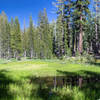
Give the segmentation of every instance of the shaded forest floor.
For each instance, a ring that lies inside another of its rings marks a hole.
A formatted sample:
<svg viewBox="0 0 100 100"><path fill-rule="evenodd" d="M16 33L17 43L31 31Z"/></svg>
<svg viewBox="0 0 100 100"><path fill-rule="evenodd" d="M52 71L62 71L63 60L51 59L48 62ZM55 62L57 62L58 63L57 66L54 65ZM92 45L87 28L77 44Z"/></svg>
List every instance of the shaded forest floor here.
<svg viewBox="0 0 100 100"><path fill-rule="evenodd" d="M36 60L16 61L6 61L0 60L0 100L99 100L100 98L100 65L88 64L84 64L72 62L57 60ZM82 77L82 86L83 87L79 88L79 78Z"/></svg>

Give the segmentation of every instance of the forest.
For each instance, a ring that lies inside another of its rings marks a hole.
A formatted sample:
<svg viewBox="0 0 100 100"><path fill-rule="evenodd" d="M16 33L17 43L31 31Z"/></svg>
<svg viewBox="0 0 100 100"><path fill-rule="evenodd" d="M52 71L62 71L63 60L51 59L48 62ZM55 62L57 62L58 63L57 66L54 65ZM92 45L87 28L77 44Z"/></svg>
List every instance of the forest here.
<svg viewBox="0 0 100 100"><path fill-rule="evenodd" d="M58 58L62 58L68 56L74 56L79 55L92 54L96 55L100 54L100 28L100 2L98 1L94 1L94 4L91 5L91 1L87 0L82 0L84 1L78 0L74 0L76 1L70 0L58 0L55 2L53 2L53 6L55 6L57 17L57 19L52 21L53 22L49 22L46 10L46 8L44 8L44 10L39 12L37 25L34 25L34 22L31 15L29 18L29 27L26 27L25 23L25 19L23 19L24 29L21 29L19 21L17 16L14 20L12 17L10 23L4 11L0 15L0 58L4 58L6 59L24 57L34 58L45 59Z"/></svg>
<svg viewBox="0 0 100 100"><path fill-rule="evenodd" d="M0 8L5 9L0 14L0 100L100 100L100 0L1 0L0 4ZM33 7L35 10L30 17L26 12L31 12L28 10L33 10ZM39 10L37 19L38 20L34 19L35 14ZM52 19L53 13L58 17L53 19ZM54 7L54 10L52 11L51 7ZM48 13L49 10L53 12L51 13ZM29 19L25 19L27 14L28 18ZM23 15L19 17L20 13ZM51 16L52 21L49 20ZM11 12L13 17L10 16ZM23 21L23 29L22 27L22 23ZM52 3L50 7L50 2Z"/></svg>

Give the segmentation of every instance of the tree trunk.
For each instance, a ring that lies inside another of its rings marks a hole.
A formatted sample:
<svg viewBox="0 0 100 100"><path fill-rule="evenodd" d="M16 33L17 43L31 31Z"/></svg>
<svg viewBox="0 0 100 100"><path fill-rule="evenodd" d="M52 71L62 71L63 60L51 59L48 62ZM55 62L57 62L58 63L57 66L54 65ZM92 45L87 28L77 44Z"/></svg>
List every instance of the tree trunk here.
<svg viewBox="0 0 100 100"><path fill-rule="evenodd" d="M72 36L73 34L72 39L73 37L72 42L72 56L75 56L75 34L73 32Z"/></svg>
<svg viewBox="0 0 100 100"><path fill-rule="evenodd" d="M97 17L98 13L98 5L97 7L98 2L96 2L96 19L95 26L96 38L96 45L95 43L96 47L95 45L96 49L96 54L98 54L98 49L97 51L98 47L98 27L97 23L98 15Z"/></svg>
<svg viewBox="0 0 100 100"><path fill-rule="evenodd" d="M1 54L2 56L2 52L1 41L1 37L0 39L0 58L2 57Z"/></svg>
<svg viewBox="0 0 100 100"><path fill-rule="evenodd" d="M33 49L31 49L31 60L33 57Z"/></svg>
<svg viewBox="0 0 100 100"><path fill-rule="evenodd" d="M16 58L16 50L14 53L14 58Z"/></svg>
<svg viewBox="0 0 100 100"><path fill-rule="evenodd" d="M24 52L24 56L26 59L26 49Z"/></svg>
<svg viewBox="0 0 100 100"><path fill-rule="evenodd" d="M8 54L7 58L10 59L11 55L10 57L11 54L10 51L10 47L8 47Z"/></svg>
<svg viewBox="0 0 100 100"><path fill-rule="evenodd" d="M98 39L98 35L97 28L97 23L95 23L95 27L96 35L96 41Z"/></svg>
<svg viewBox="0 0 100 100"><path fill-rule="evenodd" d="M68 48L70 48L70 21L68 21Z"/></svg>
<svg viewBox="0 0 100 100"><path fill-rule="evenodd" d="M79 39L79 53L82 54L83 48L83 27L81 22L80 26L80 30ZM81 15L80 20L82 23L82 17Z"/></svg>

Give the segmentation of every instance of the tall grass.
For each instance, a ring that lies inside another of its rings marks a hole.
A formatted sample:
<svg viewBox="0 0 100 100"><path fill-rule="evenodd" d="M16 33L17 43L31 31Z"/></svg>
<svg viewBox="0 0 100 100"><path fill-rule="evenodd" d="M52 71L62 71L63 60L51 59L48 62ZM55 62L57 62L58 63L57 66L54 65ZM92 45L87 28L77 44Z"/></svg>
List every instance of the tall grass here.
<svg viewBox="0 0 100 100"><path fill-rule="evenodd" d="M100 81L99 81L95 83L92 82L88 84L84 84L82 88L81 89L77 86L68 85L64 85L60 87L59 86L55 88L51 86L51 87L48 85L53 84L53 80L50 84L50 79L42 80L46 78L45 77L49 76L53 77L58 76L63 76L67 77L67 75L73 75L88 76L92 76L94 75L95 77L100 76L100 67L97 65L81 64L71 63L67 61L63 61L55 60L56 61L50 60L36 60L14 61L0 60L0 100L96 100L100 99ZM38 76L40 80L36 80ZM40 82L43 81L42 83Z"/></svg>

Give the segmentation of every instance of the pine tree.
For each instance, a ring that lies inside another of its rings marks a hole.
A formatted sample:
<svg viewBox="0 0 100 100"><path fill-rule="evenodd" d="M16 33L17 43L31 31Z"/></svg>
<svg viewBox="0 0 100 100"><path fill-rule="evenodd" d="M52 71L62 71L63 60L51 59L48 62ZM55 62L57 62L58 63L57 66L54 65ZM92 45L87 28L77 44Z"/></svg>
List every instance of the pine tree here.
<svg viewBox="0 0 100 100"><path fill-rule="evenodd" d="M3 12L2 12L0 16L0 57L3 58L10 58L10 28L6 14Z"/></svg>
<svg viewBox="0 0 100 100"><path fill-rule="evenodd" d="M4 24L5 20L5 16L6 17L4 12L2 12L2 14L0 16L0 58L4 58L5 54L5 49L4 46L5 48L4 42L5 44L5 38L4 40L5 36L5 22Z"/></svg>
<svg viewBox="0 0 100 100"><path fill-rule="evenodd" d="M6 38L6 50L7 54L6 52L6 58L10 59L11 57L11 36L10 29L10 25L6 19L5 23L6 27L6 35L7 33Z"/></svg>
<svg viewBox="0 0 100 100"><path fill-rule="evenodd" d="M68 48L71 49L71 44L72 46L71 41L72 37L70 36L72 36L71 25L72 16L73 2L70 0L65 0L65 3L64 10L65 8L64 13L64 17L67 24L67 32L68 30L67 35Z"/></svg>
<svg viewBox="0 0 100 100"><path fill-rule="evenodd" d="M43 14L44 26L44 30L43 28L44 32L43 35L44 33L44 40L43 40L45 44L46 47L45 50L46 48L45 53L45 57L47 58L51 58L52 54L52 36L50 32L50 26L48 20L46 9L44 9Z"/></svg>
<svg viewBox="0 0 100 100"><path fill-rule="evenodd" d="M90 13L89 12L89 7L88 9L89 1L90 0L86 0L80 1L82 0L76 0L75 3L74 13L75 19L74 20L78 30L79 34L79 53L82 54L83 50L83 41L84 27L86 26L84 26L86 23L86 14Z"/></svg>
<svg viewBox="0 0 100 100"><path fill-rule="evenodd" d="M56 44L56 55L59 57L63 56L64 50L64 39L63 41L64 37L64 32L61 32L65 30L64 29L62 21L62 16L59 16L56 23L57 24L56 27L56 42L55 40Z"/></svg>
<svg viewBox="0 0 100 100"><path fill-rule="evenodd" d="M58 29L56 30L58 37L58 40L56 39L55 44L56 47L55 52L57 56L63 56L64 55L66 51L65 52L65 47L66 47L68 46L64 46L68 44L64 43L66 39L65 38L65 33L66 33L68 32L65 32L65 18L64 20L65 16L64 12L65 14L65 8L64 10L65 6L65 0L58 0L53 4L57 7L57 11L58 17L57 22L56 22L58 26L56 28L58 27ZM66 35L67 38L67 34ZM56 36L55 39L56 38L57 38ZM65 40L64 41L64 39L65 39ZM66 40L66 42L67 42L67 41Z"/></svg>
<svg viewBox="0 0 100 100"><path fill-rule="evenodd" d="M95 49L95 54L98 54L98 51L100 43L100 38L99 40L100 35L98 34L100 34L99 30L100 24L100 19L99 21L100 17L100 0L96 0L94 1L95 5L94 4L95 8L94 6L95 10L95 42L96 40L95 45L96 51Z"/></svg>
<svg viewBox="0 0 100 100"><path fill-rule="evenodd" d="M32 16L30 16L30 20L28 32L28 38L29 50L30 53L29 54L30 58L33 58L34 56L34 34L33 23Z"/></svg>
<svg viewBox="0 0 100 100"><path fill-rule="evenodd" d="M22 52L22 47L21 43L22 45L21 40L21 34L20 25L17 17L16 17L14 22L12 18L11 23L11 46L13 54L12 54L14 58L16 58L20 56Z"/></svg>
<svg viewBox="0 0 100 100"><path fill-rule="evenodd" d="M47 16L46 9L44 9L44 11L39 13L38 22L38 29L37 27L38 31L38 34L37 32L38 36L38 44L37 42L38 46L38 54L39 58L51 58L52 56L52 33L51 35L50 30L49 26L50 28Z"/></svg>
<svg viewBox="0 0 100 100"><path fill-rule="evenodd" d="M28 36L27 32L28 34L25 24L25 18L24 20L24 31L22 33L22 45L23 51L23 55L26 59L27 56L28 46Z"/></svg>

